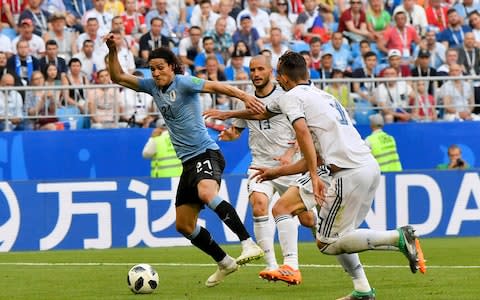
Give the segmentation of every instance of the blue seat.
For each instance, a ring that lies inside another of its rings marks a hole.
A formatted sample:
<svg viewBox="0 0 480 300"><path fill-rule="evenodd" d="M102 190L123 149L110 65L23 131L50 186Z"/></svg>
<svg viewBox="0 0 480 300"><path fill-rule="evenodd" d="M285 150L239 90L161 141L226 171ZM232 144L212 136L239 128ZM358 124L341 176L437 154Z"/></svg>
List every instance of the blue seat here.
<svg viewBox="0 0 480 300"><path fill-rule="evenodd" d="M81 115L81 114L80 110L76 107L71 106L67 107L62 107L57 109L56 113L59 120L63 122L70 121L72 117L76 122L76 129L83 129L84 127L85 117Z"/></svg>
<svg viewBox="0 0 480 300"><path fill-rule="evenodd" d="M291 41L289 44L289 46L290 50L291 50L298 53L302 51L310 51L310 47L309 44L303 41Z"/></svg>
<svg viewBox="0 0 480 300"><path fill-rule="evenodd" d="M150 69L146 68L137 68L136 71L138 71L142 73L144 78L152 78L151 72Z"/></svg>
<svg viewBox="0 0 480 300"><path fill-rule="evenodd" d="M354 120L355 119L356 120L356 124L359 125L370 125L369 116L376 113L371 103L365 100L359 100L355 102Z"/></svg>
<svg viewBox="0 0 480 300"><path fill-rule="evenodd" d="M6 36L11 40L13 40L17 35L17 31L16 33L15 29L11 28L3 28L1 32L1 34L5 35Z"/></svg>

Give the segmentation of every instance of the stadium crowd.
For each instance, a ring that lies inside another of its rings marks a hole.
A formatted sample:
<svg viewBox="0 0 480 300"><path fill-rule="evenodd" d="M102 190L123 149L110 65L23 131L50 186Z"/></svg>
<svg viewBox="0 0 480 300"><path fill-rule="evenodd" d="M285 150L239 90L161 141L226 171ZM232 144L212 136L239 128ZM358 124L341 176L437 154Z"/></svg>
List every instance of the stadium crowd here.
<svg viewBox="0 0 480 300"><path fill-rule="evenodd" d="M61 86L65 89L8 90L0 93L0 130L57 130L63 128L70 115L75 121L68 125L80 128L154 127L158 113L150 95L105 85L111 83L105 61L108 50L102 38L110 31L114 34L121 68L126 72L140 76L150 76L147 63L149 52L163 45L174 49L184 65L185 73L212 80L225 81L244 81L249 79L249 62L251 57L261 54L269 56L274 67L280 56L289 50L300 52L309 64L311 80L338 98L360 124L367 114L382 112L386 122L480 120L480 80L461 80L460 76L480 74L480 0L337 0L124 0L1 0L0 65L1 86ZM206 94L201 97L205 108L214 106L228 109L234 107L234 99ZM363 80L324 83L329 78L354 78ZM454 76L452 80L434 80L435 76ZM423 77L424 80L410 81L406 77ZM382 76L393 80L381 81Z"/></svg>

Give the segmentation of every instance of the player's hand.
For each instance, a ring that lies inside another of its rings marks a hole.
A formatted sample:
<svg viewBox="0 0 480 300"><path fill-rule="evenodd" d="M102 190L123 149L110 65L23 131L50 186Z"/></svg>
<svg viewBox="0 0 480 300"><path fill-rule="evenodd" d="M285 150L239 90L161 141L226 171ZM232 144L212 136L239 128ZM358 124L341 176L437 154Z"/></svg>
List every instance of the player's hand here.
<svg viewBox="0 0 480 300"><path fill-rule="evenodd" d="M231 127L227 129L220 132L219 137L218 135L219 140L224 141L230 141L234 140L238 138L238 135L233 127Z"/></svg>
<svg viewBox="0 0 480 300"><path fill-rule="evenodd" d="M244 100L245 104L246 107L254 112L254 113L261 114L265 112L265 108L264 104L255 97L251 95L247 95Z"/></svg>
<svg viewBox="0 0 480 300"><path fill-rule="evenodd" d="M291 156L289 155L280 155L282 156L278 156L273 158L274 160L279 162L281 166L290 164L291 162Z"/></svg>
<svg viewBox="0 0 480 300"><path fill-rule="evenodd" d="M311 176L313 193L314 193L315 200L319 206L323 206L322 205L326 198L326 189L325 185L317 174L316 173L312 175Z"/></svg>
<svg viewBox="0 0 480 300"><path fill-rule="evenodd" d="M275 179L281 176L279 174L276 168L272 168L262 167L251 166L250 169L255 170L257 171L250 177L255 180L257 181L255 182L261 182Z"/></svg>
<svg viewBox="0 0 480 300"><path fill-rule="evenodd" d="M226 112L220 110L214 109L208 109L203 112L203 116L207 118L211 118L220 120L224 120L228 119Z"/></svg>
<svg viewBox="0 0 480 300"><path fill-rule="evenodd" d="M105 35L102 40L105 42L109 50L116 49L115 43L114 40L114 35L111 33L109 33Z"/></svg>

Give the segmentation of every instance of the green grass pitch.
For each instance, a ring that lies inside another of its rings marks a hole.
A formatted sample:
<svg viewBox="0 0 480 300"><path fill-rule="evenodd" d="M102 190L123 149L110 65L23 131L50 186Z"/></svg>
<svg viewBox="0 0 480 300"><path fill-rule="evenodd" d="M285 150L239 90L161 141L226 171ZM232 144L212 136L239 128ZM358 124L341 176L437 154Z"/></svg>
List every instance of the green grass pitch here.
<svg viewBox="0 0 480 300"><path fill-rule="evenodd" d="M203 285L206 279L216 268L208 257L193 247L147 248L69 251L21 252L0 253L0 299L20 299L24 300L43 299L242 299L333 299L348 294L352 288L351 281L347 275L338 265L334 257L321 254L312 243L301 243L299 247L300 261L303 278L303 283L298 286L288 286L280 282L275 283L263 281L256 276L263 267L263 261L243 267L237 272L227 277L223 283L213 288L207 288ZM437 239L422 239L422 244L429 267L426 274L411 274L405 258L398 252L371 251L360 254L371 284L377 291L377 299L480 299L480 238L439 238ZM159 288L151 295L133 295L127 287L126 276L129 269L135 263L149 263L158 271L160 280ZM228 253L236 257L240 252L240 245L224 245ZM281 252L277 247L277 258Z"/></svg>

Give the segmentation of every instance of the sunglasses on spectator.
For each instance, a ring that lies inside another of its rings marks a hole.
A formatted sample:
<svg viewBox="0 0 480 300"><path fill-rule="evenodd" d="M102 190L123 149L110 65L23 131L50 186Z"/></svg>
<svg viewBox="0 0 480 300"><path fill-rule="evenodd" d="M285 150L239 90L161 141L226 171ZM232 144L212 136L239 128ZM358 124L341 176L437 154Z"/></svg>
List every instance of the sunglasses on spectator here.
<svg viewBox="0 0 480 300"><path fill-rule="evenodd" d="M349 3L353 5L354 4L362 4L362 2L358 2L360 1L356 2L358 1L353 1Z"/></svg>
<svg viewBox="0 0 480 300"><path fill-rule="evenodd" d="M279 6L287 6L287 3L278 3Z"/></svg>

